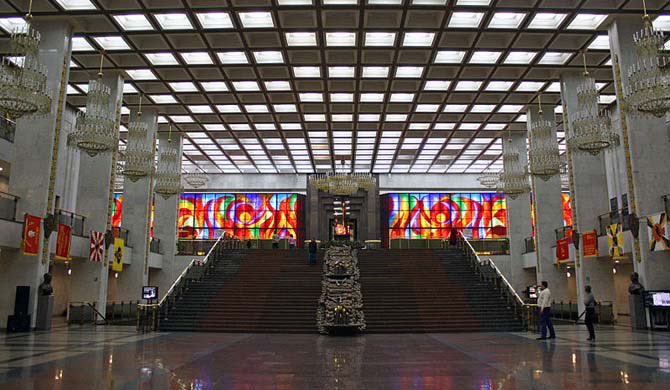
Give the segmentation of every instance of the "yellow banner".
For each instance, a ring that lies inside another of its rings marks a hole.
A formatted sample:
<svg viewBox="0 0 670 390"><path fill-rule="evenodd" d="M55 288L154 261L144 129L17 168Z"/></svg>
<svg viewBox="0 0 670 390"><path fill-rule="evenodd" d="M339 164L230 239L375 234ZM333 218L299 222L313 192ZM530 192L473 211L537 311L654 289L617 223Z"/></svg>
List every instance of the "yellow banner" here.
<svg viewBox="0 0 670 390"><path fill-rule="evenodd" d="M622 225L620 224L612 224L607 227L608 248L610 256L613 258L621 258L624 254L624 241Z"/></svg>
<svg viewBox="0 0 670 390"><path fill-rule="evenodd" d="M123 261L125 250L125 243L124 239L120 238L114 238L114 252L112 266L112 271L118 272L122 272L123 268Z"/></svg>

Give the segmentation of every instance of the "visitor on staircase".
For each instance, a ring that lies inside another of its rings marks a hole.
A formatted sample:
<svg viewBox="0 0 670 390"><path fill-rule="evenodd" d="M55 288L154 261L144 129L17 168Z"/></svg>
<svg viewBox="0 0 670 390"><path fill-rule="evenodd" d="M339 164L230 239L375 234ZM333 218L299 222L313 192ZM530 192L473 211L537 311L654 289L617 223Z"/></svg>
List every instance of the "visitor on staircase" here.
<svg viewBox="0 0 670 390"><path fill-rule="evenodd" d="M289 238L289 249L295 249L296 247L296 241L295 237L291 234Z"/></svg>
<svg viewBox="0 0 670 390"><path fill-rule="evenodd" d="M272 248L274 249L278 249L279 247L279 242L280 238L276 230L275 230L272 236Z"/></svg>
<svg viewBox="0 0 670 390"><path fill-rule="evenodd" d="M538 338L538 340L547 340L547 327L550 334L549 339L556 339L554 328L551 319L551 293L548 287L548 281L542 281L540 288L541 291L538 297L538 305L540 309L540 315L541 337Z"/></svg>
<svg viewBox="0 0 670 390"><path fill-rule="evenodd" d="M318 247L316 242L314 238L313 237L308 246L309 252L309 266L316 265Z"/></svg>

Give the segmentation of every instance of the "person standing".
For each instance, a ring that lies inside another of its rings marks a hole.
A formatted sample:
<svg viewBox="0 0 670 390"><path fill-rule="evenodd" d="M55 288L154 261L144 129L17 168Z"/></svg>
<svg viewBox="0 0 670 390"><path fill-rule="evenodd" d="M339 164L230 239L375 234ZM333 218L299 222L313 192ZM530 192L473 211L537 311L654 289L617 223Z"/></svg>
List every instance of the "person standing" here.
<svg viewBox="0 0 670 390"><path fill-rule="evenodd" d="M541 291L538 297L538 305L540 309L540 316L541 336L537 340L556 339L554 328L551 319L551 293L547 281L542 281L540 288ZM547 339L547 327L549 330L549 336Z"/></svg>
<svg viewBox="0 0 670 390"><path fill-rule="evenodd" d="M275 230L272 236L272 247L273 249L277 249L279 248L279 244L280 238L276 230Z"/></svg>
<svg viewBox="0 0 670 390"><path fill-rule="evenodd" d="M309 255L309 266L316 265L316 261L318 248L317 244L314 238L312 238L308 245Z"/></svg>
<svg viewBox="0 0 670 390"><path fill-rule="evenodd" d="M296 247L296 241L295 237L291 234L289 237L289 249L295 249Z"/></svg>
<svg viewBox="0 0 670 390"><path fill-rule="evenodd" d="M588 341L595 341L595 336L594 325L596 313L595 311L597 303L593 294L592 293L591 286L588 285L584 287L585 293L584 301L585 309L585 324L589 332L589 336Z"/></svg>

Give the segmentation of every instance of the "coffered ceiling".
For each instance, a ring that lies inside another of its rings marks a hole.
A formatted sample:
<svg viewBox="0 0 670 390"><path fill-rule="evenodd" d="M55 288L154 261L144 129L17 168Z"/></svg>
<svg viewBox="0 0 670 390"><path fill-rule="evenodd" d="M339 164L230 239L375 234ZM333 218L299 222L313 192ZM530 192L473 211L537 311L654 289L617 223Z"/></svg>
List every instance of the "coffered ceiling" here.
<svg viewBox="0 0 670 390"><path fill-rule="evenodd" d="M127 80L124 102L127 110L136 107L142 94L144 105L158 108L161 123L170 123L184 135L184 170L192 170L195 164L210 173L308 173L330 169L342 160L355 171L388 172L474 173L501 167L501 135L507 131L526 131L526 106L536 103L541 92L543 102L556 105L560 115L559 76L566 69L582 70L582 51L591 74L601 83L602 104L614 101L606 24L616 14L642 14L641 0L135 0L35 0L35 19L66 18L74 25L75 32L68 102L75 107L84 107L87 81L96 74L103 48L105 71L123 71ZM18 16L26 11L28 1L4 0L0 2L0 27L5 41ZM661 15L670 1L648 0L647 5L658 27L670 30L670 16ZM562 128L558 137L564 149Z"/></svg>

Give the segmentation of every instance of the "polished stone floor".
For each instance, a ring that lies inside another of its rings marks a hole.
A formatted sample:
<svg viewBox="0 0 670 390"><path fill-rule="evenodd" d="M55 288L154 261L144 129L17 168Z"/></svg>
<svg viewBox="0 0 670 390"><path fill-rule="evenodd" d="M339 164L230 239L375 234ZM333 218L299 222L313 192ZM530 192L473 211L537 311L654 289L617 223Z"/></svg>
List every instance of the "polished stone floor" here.
<svg viewBox="0 0 670 390"><path fill-rule="evenodd" d="M622 328L599 329L597 345L583 341L587 336L583 327L557 326L558 339L551 341L535 341L536 335L528 333L408 334L331 338L313 335L234 334L180 333L138 335L131 328L117 327L58 328L51 332L20 335L0 335L0 389L24 390L133 389L179 389L198 390L221 389L565 389L670 389L670 333L634 333Z"/></svg>

